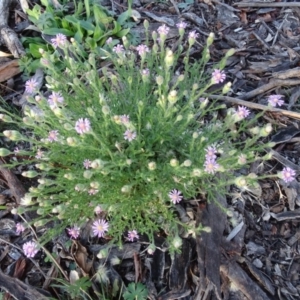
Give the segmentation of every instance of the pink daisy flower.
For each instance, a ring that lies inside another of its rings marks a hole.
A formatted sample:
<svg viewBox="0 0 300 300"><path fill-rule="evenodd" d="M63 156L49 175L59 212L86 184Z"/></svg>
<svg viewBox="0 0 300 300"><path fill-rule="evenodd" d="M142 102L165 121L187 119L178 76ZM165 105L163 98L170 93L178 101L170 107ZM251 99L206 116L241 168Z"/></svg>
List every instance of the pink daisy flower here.
<svg viewBox="0 0 300 300"><path fill-rule="evenodd" d="M62 103L64 100L63 96L59 93L53 92L49 97L48 101L49 105L53 107L57 107L58 102L59 103Z"/></svg>
<svg viewBox="0 0 300 300"><path fill-rule="evenodd" d="M187 27L187 23L186 23L182 21L176 24L176 25L178 29L185 29Z"/></svg>
<svg viewBox="0 0 300 300"><path fill-rule="evenodd" d="M75 130L76 130L78 134L83 134L90 131L91 129L90 123L89 119L85 118L81 118L76 122L75 126Z"/></svg>
<svg viewBox="0 0 300 300"><path fill-rule="evenodd" d="M45 153L39 149L38 148L35 158L40 159L43 157L43 153Z"/></svg>
<svg viewBox="0 0 300 300"><path fill-rule="evenodd" d="M36 255L39 250L36 243L32 241L25 243L22 248L23 248L24 255L30 258L32 258Z"/></svg>
<svg viewBox="0 0 300 300"><path fill-rule="evenodd" d="M94 235L99 237L100 238L105 236L105 232L107 232L109 227L109 226L108 222L102 219L100 219L93 222L92 228Z"/></svg>
<svg viewBox="0 0 300 300"><path fill-rule="evenodd" d="M147 67L146 69L144 69L140 71L142 76L149 76L150 75L150 71Z"/></svg>
<svg viewBox="0 0 300 300"><path fill-rule="evenodd" d="M204 164L205 169L205 173L206 172L210 174L213 174L218 170L219 166L219 165L216 161L211 159L207 159Z"/></svg>
<svg viewBox="0 0 300 300"><path fill-rule="evenodd" d="M75 224L72 228L68 228L67 230L69 235L70 235L71 238L76 239L79 237L80 233L80 228L77 226Z"/></svg>
<svg viewBox="0 0 300 300"><path fill-rule="evenodd" d="M206 155L205 156L206 160L215 160L217 156L216 155L217 152L216 147L212 146L208 146L205 150L206 151Z"/></svg>
<svg viewBox="0 0 300 300"><path fill-rule="evenodd" d="M38 86L38 82L34 79L33 78L31 79L27 81L26 80L25 87L25 92L31 94L35 92Z"/></svg>
<svg viewBox="0 0 300 300"><path fill-rule="evenodd" d="M146 53L150 51L148 47L148 46L142 44L138 46L137 45L136 49L139 55L142 56L146 55Z"/></svg>
<svg viewBox="0 0 300 300"><path fill-rule="evenodd" d="M54 48L61 47L63 47L66 43L67 39L65 35L60 33L56 35L56 37L51 39L51 42Z"/></svg>
<svg viewBox="0 0 300 300"><path fill-rule="evenodd" d="M91 163L92 163L89 159L85 159L83 163L84 168L87 169L91 168Z"/></svg>
<svg viewBox="0 0 300 300"><path fill-rule="evenodd" d="M288 167L287 167L283 169L281 173L282 179L287 183L293 181L295 179L296 173L294 170Z"/></svg>
<svg viewBox="0 0 300 300"><path fill-rule="evenodd" d="M272 107L276 107L278 105L279 107L283 105L284 104L284 100L282 99L283 95L270 95L268 98L268 102Z"/></svg>
<svg viewBox="0 0 300 300"><path fill-rule="evenodd" d="M88 190L88 194L90 195L94 195L98 193L98 190L93 188L92 188Z"/></svg>
<svg viewBox="0 0 300 300"><path fill-rule="evenodd" d="M189 32L188 38L191 39L195 40L195 39L199 37L199 33L196 32L196 31L193 31Z"/></svg>
<svg viewBox="0 0 300 300"><path fill-rule="evenodd" d="M177 190L178 189L173 189L168 195L171 201L175 204L180 203L178 202L182 201L183 197L181 191Z"/></svg>
<svg viewBox="0 0 300 300"><path fill-rule="evenodd" d="M239 119L243 119L247 117L250 114L250 110L248 109L244 106L238 106L238 111L237 109L236 113L239 118Z"/></svg>
<svg viewBox="0 0 300 300"><path fill-rule="evenodd" d="M48 141L51 142L58 141L58 130L52 130L51 132L50 130L48 137Z"/></svg>
<svg viewBox="0 0 300 300"><path fill-rule="evenodd" d="M127 239L132 242L135 240L133 239L139 239L139 236L136 230L131 230L133 231L128 231Z"/></svg>
<svg viewBox="0 0 300 300"><path fill-rule="evenodd" d="M113 46L113 52L115 52L117 54L123 53L124 52L124 48L123 45L118 44L118 46L117 44L114 48Z"/></svg>
<svg viewBox="0 0 300 300"><path fill-rule="evenodd" d="M226 79L226 75L225 72L218 69L215 69L212 74L212 79L216 84L221 83Z"/></svg>
<svg viewBox="0 0 300 300"><path fill-rule="evenodd" d="M129 115L121 115L120 118L121 123L125 125L126 124L128 124L130 119Z"/></svg>
<svg viewBox="0 0 300 300"><path fill-rule="evenodd" d="M124 139L129 141L129 142L135 139L136 139L136 132L130 130L126 130L124 134Z"/></svg>
<svg viewBox="0 0 300 300"><path fill-rule="evenodd" d="M21 223L17 223L16 226L16 232L18 235L24 231L25 231L25 228L23 224Z"/></svg>
<svg viewBox="0 0 300 300"><path fill-rule="evenodd" d="M164 24L165 25L163 25L159 27L158 27L157 31L160 35L164 35L164 36L168 35L170 28L168 27Z"/></svg>

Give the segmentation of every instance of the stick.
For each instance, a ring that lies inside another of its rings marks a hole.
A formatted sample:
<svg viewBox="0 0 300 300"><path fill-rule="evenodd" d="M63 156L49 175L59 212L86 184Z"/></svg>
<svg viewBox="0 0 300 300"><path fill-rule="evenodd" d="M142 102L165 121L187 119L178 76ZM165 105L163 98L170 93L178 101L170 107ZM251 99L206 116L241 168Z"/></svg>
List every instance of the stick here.
<svg viewBox="0 0 300 300"><path fill-rule="evenodd" d="M234 4L234 6L243 7L289 7L287 8L294 7L300 7L300 3L296 2L291 2L287 3L283 2L275 2L271 3L263 2L242 2Z"/></svg>
<svg viewBox="0 0 300 300"><path fill-rule="evenodd" d="M213 95L207 95L207 97L212 99L221 100L225 101L244 106L254 109L258 109L258 110L274 112L282 114L282 115L290 117L296 119L300 119L300 113L298 113L281 109L271 107L255 103L246 101L240 99L227 96Z"/></svg>

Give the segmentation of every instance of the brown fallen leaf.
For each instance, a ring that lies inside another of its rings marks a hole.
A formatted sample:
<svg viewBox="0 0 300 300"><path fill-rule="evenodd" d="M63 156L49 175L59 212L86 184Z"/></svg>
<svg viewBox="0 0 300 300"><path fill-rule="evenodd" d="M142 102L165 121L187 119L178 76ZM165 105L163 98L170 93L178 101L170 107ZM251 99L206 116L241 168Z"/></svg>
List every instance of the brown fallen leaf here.
<svg viewBox="0 0 300 300"><path fill-rule="evenodd" d="M18 60L16 59L5 63L4 64L0 66L0 82L3 82L13 77L21 72L20 68L19 67Z"/></svg>
<svg viewBox="0 0 300 300"><path fill-rule="evenodd" d="M73 243L71 249L71 253L73 256L75 261L82 271L84 276L88 276L90 271L92 267L93 261L91 261L88 257L87 249L82 245L81 244L79 241L73 240Z"/></svg>

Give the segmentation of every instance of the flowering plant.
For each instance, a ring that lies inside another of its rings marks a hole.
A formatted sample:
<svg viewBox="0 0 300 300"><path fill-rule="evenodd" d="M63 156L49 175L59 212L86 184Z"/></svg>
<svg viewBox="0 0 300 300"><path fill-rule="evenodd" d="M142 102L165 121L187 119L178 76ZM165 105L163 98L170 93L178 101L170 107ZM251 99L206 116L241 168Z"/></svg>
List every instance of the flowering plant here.
<svg viewBox="0 0 300 300"><path fill-rule="evenodd" d="M0 117L3 121L17 123L29 133L7 130L2 134L13 141L27 141L30 148L22 150L22 159L11 160L10 166L28 165L28 170L21 174L27 178L38 177L38 185L30 188L18 209L20 214L29 209L36 209L39 216L35 224L40 225L56 219L56 226L47 232L50 237L66 228L71 238L79 238L80 227L89 220L94 220L91 231L95 237L119 240L125 233L127 241L134 241L145 233L153 242L153 234L162 229L174 240L174 248L181 245L178 235L178 224L195 232L200 228L190 228L179 220L176 214L176 206L195 198L200 193L212 200L215 193L225 192L225 187L236 181L234 171L256 159L256 152L264 148L256 142L259 137L266 136L271 130L270 125L259 129L251 136L240 135L252 128L253 121L246 121L250 111L244 107L228 110L227 116L219 120L218 111L226 107L210 99L206 94L208 87L226 80L226 75L223 70L227 58L235 52L231 49L214 69L211 76L203 71L210 58L209 47L213 41L213 33L209 36L200 61L191 61L190 51L198 36L194 30L188 34L188 41L184 43L185 23L178 23L179 42L177 50L173 51L165 45L169 29L165 24L152 33L152 44L147 33L146 43L135 47L129 45L128 40L123 37L123 44L113 45L109 39L104 48L95 48L86 60L80 44L61 35L56 36L52 41L56 50L53 54L43 51L41 61L47 74L46 78L48 91L38 91L36 81L30 80L26 83L27 103L23 120L6 111ZM238 181L245 187L256 179L251 175ZM221 92L229 92L231 83L227 82ZM2 157L12 153L6 149L0 149ZM55 66L57 62L65 68L62 74ZM108 59L105 67L101 63L100 57ZM146 33L149 26L145 23Z"/></svg>

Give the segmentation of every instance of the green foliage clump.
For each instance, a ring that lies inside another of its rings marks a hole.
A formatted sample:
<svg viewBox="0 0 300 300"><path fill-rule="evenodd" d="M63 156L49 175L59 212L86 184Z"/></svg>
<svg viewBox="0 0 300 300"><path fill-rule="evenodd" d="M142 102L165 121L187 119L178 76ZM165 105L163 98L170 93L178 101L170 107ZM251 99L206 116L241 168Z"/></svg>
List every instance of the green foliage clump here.
<svg viewBox="0 0 300 300"><path fill-rule="evenodd" d="M189 52L197 36L194 31L189 34L188 42L183 41L184 29L180 28L179 46L175 52L165 46L168 28L162 25L157 32L153 32L153 40L151 48L148 35L146 44L133 48L125 37L122 43L115 46L109 43L104 48L92 50L87 60L78 41L57 40L60 50L53 53L43 52L42 60L46 74L47 88L53 93L47 96L36 90L34 81L27 81L28 102L23 119L9 113L0 115L2 120L19 124L20 128L25 128L30 134L25 134L15 131L5 131L3 135L14 141L27 141L32 147L23 153L29 159L16 162L12 161L11 165L30 165L29 171L23 172L24 177L38 178L38 185L30 188L30 192L25 196L17 212L22 213L27 209L36 209L41 218L34 221L40 226L54 219L57 225L54 231L49 230L48 235L58 234L63 228L75 225L81 226L91 219L97 218L109 224L108 232L103 228L102 237L105 233L114 240L120 240L125 232L145 234L152 240L154 233L163 229L173 241L171 247L179 248L182 244L178 234L178 224L195 233L200 230L181 223L176 215L176 205L201 194L212 200L216 193L224 193L228 185L235 182L243 187L256 182L252 175L241 177L236 181L234 171L256 159L256 152L264 148L257 143L258 138L268 135L271 126L255 130L255 134L244 137L246 131L252 127L255 121L248 121L244 118L249 112L244 108L229 110L225 119L219 120L218 111L227 107L212 100L205 94L208 88L225 77L223 70L227 58L235 52L231 49L216 67L213 77L205 75L204 68L210 58L209 47L213 41L213 35L209 36L200 61L190 62ZM226 83L222 92L230 90L230 83ZM8 156L9 150L1 149L0 154ZM58 61L62 67L63 73L55 67ZM104 67L100 58L107 58L107 63ZM102 230L96 226L94 233ZM182 55L184 65L179 64Z"/></svg>

